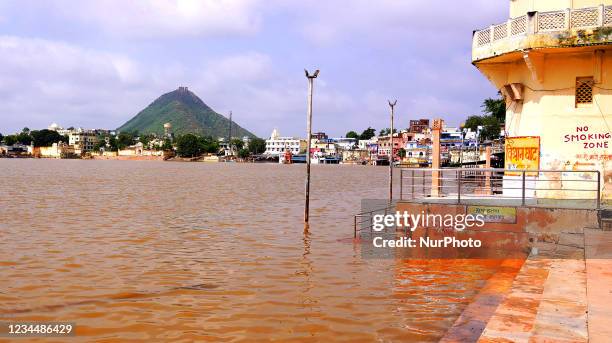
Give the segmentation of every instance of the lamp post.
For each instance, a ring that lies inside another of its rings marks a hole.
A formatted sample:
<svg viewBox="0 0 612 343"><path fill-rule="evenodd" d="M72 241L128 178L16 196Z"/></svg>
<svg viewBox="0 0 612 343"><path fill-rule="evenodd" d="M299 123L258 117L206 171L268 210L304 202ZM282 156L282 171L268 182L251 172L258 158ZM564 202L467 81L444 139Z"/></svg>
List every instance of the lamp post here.
<svg viewBox="0 0 612 343"><path fill-rule="evenodd" d="M461 140L460 153L459 160L460 168L463 168L463 152L465 139L466 133L466 129L464 125L465 124L461 124Z"/></svg>
<svg viewBox="0 0 612 343"><path fill-rule="evenodd" d="M393 194L393 174L394 148L394 144L393 140L394 136L394 108L397 103L397 100L392 101L388 100L388 103L390 107L390 114L391 118L390 129L390 146L391 144L389 159L389 203L391 203Z"/></svg>
<svg viewBox="0 0 612 343"><path fill-rule="evenodd" d="M307 138L306 161L306 170L305 193L304 221L307 225L309 221L309 204L310 182L310 175L311 165L310 156L312 129L311 125L312 123L312 103L313 93L314 79L319 75L319 70L316 70L312 75L305 69L305 74L308 80L308 98L307 121Z"/></svg>

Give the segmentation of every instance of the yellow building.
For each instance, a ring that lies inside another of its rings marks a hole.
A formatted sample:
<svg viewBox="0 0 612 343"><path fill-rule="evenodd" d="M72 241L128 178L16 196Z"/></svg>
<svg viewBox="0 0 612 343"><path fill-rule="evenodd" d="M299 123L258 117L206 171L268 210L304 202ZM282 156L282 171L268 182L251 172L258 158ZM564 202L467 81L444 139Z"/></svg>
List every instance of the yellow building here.
<svg viewBox="0 0 612 343"><path fill-rule="evenodd" d="M32 154L36 157L45 158L63 158L75 155L74 147L64 143L60 142L61 143L53 143L52 146L46 147L35 147Z"/></svg>
<svg viewBox="0 0 612 343"><path fill-rule="evenodd" d="M609 201L612 197L612 145L610 131L612 124L612 8L612 0L510 0L510 20L473 32L472 62L505 97L507 106L506 125L506 168L573 171L596 170L601 172L601 183L602 197ZM594 174L550 173L539 175L545 182L533 187L540 189L567 188L563 191L536 191L535 197L572 197L579 193L570 189L580 189L593 188ZM563 184L568 174L573 178L582 178L585 182L575 182L571 188ZM508 180L504 180L504 188L508 186ZM583 192L584 198L593 197Z"/></svg>

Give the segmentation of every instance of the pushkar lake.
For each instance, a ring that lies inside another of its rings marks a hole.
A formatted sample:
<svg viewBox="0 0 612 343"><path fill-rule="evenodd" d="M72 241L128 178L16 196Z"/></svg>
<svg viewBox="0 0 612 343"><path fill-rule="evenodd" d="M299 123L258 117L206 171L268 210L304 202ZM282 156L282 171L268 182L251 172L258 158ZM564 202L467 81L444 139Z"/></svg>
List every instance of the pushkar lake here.
<svg viewBox="0 0 612 343"><path fill-rule="evenodd" d="M0 321L68 321L76 324L76 336L69 341L261 341L273 339L283 341L438 341L497 267L495 263L474 260L412 261L361 258L359 245L351 243L353 215L360 211L361 199L386 198L388 168L367 166L312 166L310 234L303 234L303 211L304 165L70 160L0 159ZM43 342L62 341L66 338L42 338Z"/></svg>

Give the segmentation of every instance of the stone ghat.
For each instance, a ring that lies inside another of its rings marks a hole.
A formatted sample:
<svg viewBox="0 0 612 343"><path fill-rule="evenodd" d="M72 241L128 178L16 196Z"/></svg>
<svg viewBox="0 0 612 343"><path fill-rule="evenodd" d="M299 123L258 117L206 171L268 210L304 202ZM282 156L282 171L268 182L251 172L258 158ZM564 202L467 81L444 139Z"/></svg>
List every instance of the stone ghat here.
<svg viewBox="0 0 612 343"><path fill-rule="evenodd" d="M526 260L506 260L497 274L490 278L471 304L467 307L441 341L446 342L609 342L612 335L612 310L609 306L612 302L612 232L585 228L583 234L561 235L557 243L537 243L538 255L532 255Z"/></svg>

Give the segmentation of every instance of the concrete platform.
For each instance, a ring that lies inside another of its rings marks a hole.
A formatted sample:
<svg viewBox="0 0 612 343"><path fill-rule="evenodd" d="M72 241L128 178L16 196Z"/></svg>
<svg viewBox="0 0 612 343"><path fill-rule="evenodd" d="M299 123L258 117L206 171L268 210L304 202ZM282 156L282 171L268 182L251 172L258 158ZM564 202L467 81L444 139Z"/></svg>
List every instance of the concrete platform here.
<svg viewBox="0 0 612 343"><path fill-rule="evenodd" d="M507 262L507 267L498 275L492 277L443 338L442 342L612 342L612 232L602 231L594 229L584 229L584 234L563 234L556 243L539 243L538 248L538 255L531 256L521 264ZM515 271L519 265L521 270Z"/></svg>
<svg viewBox="0 0 612 343"><path fill-rule="evenodd" d="M588 314L588 330L590 342L612 342L612 232L588 229L585 229L586 264L587 284Z"/></svg>

